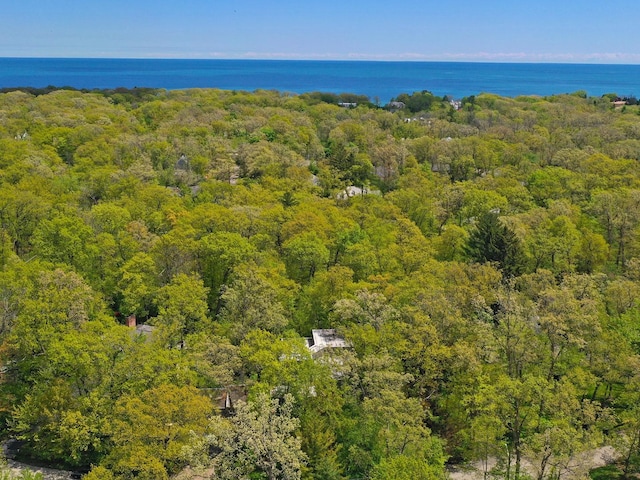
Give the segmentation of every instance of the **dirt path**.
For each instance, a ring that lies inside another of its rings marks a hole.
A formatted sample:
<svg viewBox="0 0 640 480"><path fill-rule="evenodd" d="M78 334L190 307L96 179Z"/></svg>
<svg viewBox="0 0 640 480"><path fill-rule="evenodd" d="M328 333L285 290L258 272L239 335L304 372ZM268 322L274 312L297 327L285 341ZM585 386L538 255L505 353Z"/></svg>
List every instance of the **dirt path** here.
<svg viewBox="0 0 640 480"><path fill-rule="evenodd" d="M10 440L0 444L0 458L5 459L8 468L12 474L18 475L23 471L29 471L35 473L41 473L44 479L45 480L72 480L80 478L80 475L74 472L43 467L22 463L15 460L13 458L16 452L14 442Z"/></svg>
<svg viewBox="0 0 640 480"><path fill-rule="evenodd" d="M566 480L583 478L591 469L606 465L614 460L615 456L615 450L610 445L589 451L577 456L569 463L568 467L561 473L560 478ZM478 461L464 467L457 466L449 468L449 478L452 480L484 480L484 467L482 463ZM537 471L529 462L523 461L522 466L523 471L535 478L537 475ZM495 458L490 458L488 464L489 471L495 466L497 462Z"/></svg>
<svg viewBox="0 0 640 480"><path fill-rule="evenodd" d="M47 468L28 465L9 459L7 459L7 465L13 474L19 475L23 470L28 470L34 473L42 473L44 480L71 480L80 478L80 476L72 472Z"/></svg>

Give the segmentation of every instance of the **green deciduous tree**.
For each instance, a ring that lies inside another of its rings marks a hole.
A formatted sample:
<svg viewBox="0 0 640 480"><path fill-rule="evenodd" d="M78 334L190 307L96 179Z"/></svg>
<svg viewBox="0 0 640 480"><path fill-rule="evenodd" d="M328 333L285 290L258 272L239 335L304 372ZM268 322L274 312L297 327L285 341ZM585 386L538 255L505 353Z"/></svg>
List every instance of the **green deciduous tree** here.
<svg viewBox="0 0 640 480"><path fill-rule="evenodd" d="M71 266L82 272L90 272L91 262L96 253L92 229L80 218L74 215L58 214L51 218L42 220L34 231L32 239L35 253L45 260Z"/></svg>
<svg viewBox="0 0 640 480"><path fill-rule="evenodd" d="M133 314L142 319L147 318L151 311L156 311L153 302L156 293L159 287L156 266L152 258L146 253L138 252L122 266L120 270L116 290L119 307L122 314L126 316Z"/></svg>
<svg viewBox="0 0 640 480"><path fill-rule="evenodd" d="M179 387L171 385L162 385L145 391L139 395L133 394L122 396L115 405L112 422L111 436L115 446L103 463L120 478L141 478L150 479L167 478L167 473L174 473L183 465L182 448L191 442L193 433L203 435L207 429L212 408L211 401L192 387Z"/></svg>
<svg viewBox="0 0 640 480"><path fill-rule="evenodd" d="M220 307L220 300L221 288L230 283L233 269L242 263L250 261L256 256L256 249L248 240L237 233L231 232L214 232L201 238L198 247L198 260L203 279L210 292L209 306L218 314Z"/></svg>
<svg viewBox="0 0 640 480"><path fill-rule="evenodd" d="M281 403L279 399L273 399L265 394L259 394L253 402L239 404L235 417L230 418L230 425L216 436L214 443L221 451L214 459L217 475L224 479L235 479L264 478L270 480L299 480L306 459L301 449L300 441L295 434L298 427L298 420L292 415L293 399L290 395L286 395Z"/></svg>
<svg viewBox="0 0 640 480"><path fill-rule="evenodd" d="M417 457L409 455L397 455L393 457L384 458L376 465L372 469L370 475L371 480L435 480L443 478L443 469L441 466L430 464L427 460Z"/></svg>
<svg viewBox="0 0 640 480"><path fill-rule="evenodd" d="M105 438L108 427L107 413L102 405L103 401L95 395L79 397L71 385L60 379L48 384L44 383L37 386L13 411L12 433L26 442L22 452L40 460L54 463L62 463L72 467L85 466L97 461L108 448Z"/></svg>
<svg viewBox="0 0 640 480"><path fill-rule="evenodd" d="M222 294L221 299L223 305L219 320L224 323L223 328L229 331L230 338L236 343L243 339L251 330L260 329L275 333L282 332L288 323L285 310L278 297L278 292L271 284L262 271L255 265L248 265L237 272L232 283Z"/></svg>
<svg viewBox="0 0 640 480"><path fill-rule="evenodd" d="M326 266L329 261L330 252L323 242L315 232L310 232L297 235L288 240L283 244L284 258L288 273L290 277L300 283L308 283L319 269Z"/></svg>
<svg viewBox="0 0 640 480"><path fill-rule="evenodd" d="M160 335L170 346L183 345L187 335L205 330L208 324L208 315L207 296L208 290L198 276L192 275L179 274L172 278L171 282L160 289L157 294L156 301L158 309L158 316L154 319L154 323L161 327Z"/></svg>
<svg viewBox="0 0 640 480"><path fill-rule="evenodd" d="M91 289L80 276L72 272L66 272L60 269L50 271L44 271L39 274L32 295L24 301L22 313L16 318L16 323L11 332L10 342L19 358L25 355L36 356L46 353L49 344L68 332L79 328L82 324L100 313L101 304Z"/></svg>

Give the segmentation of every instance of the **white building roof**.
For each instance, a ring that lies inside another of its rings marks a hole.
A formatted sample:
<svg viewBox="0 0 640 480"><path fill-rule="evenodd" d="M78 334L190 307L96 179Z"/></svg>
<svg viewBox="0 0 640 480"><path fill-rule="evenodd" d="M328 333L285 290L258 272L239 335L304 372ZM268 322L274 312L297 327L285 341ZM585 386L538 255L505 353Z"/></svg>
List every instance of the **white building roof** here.
<svg viewBox="0 0 640 480"><path fill-rule="evenodd" d="M338 335L335 329L314 329L312 332L312 337L306 338L307 346L311 351L314 354L318 353L328 348L346 348L350 347L346 340Z"/></svg>

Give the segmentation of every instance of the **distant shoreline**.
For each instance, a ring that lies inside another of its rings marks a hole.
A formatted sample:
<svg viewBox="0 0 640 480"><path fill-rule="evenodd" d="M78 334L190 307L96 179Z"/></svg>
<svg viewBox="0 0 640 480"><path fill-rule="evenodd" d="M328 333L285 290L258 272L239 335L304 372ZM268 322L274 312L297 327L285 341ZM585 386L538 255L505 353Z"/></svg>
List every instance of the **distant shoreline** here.
<svg viewBox="0 0 640 480"><path fill-rule="evenodd" d="M355 60L276 60L204 59L21 58L0 57L0 88L22 86L41 88L51 85L69 86L79 89L104 89L144 87L171 90L198 88L217 88L227 90L274 90L298 94L319 91L338 94L348 92L385 103L400 94L426 90L438 96L446 95L457 98L484 93L491 93L507 97L526 95L548 96L584 90L590 97L611 93L628 96L640 94L640 65L602 64L450 62Z"/></svg>

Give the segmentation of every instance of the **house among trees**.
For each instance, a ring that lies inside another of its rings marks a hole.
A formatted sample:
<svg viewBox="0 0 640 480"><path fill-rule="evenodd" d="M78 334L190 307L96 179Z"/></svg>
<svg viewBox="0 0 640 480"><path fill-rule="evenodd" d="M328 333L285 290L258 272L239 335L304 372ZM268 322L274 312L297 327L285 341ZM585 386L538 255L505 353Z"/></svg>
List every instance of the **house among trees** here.
<svg viewBox="0 0 640 480"><path fill-rule="evenodd" d="M400 110L405 108L405 103L400 101L392 101L387 106L390 111L395 111Z"/></svg>
<svg viewBox="0 0 640 480"><path fill-rule="evenodd" d="M225 387L212 389L214 394L212 398L215 404L223 415L232 415L238 402L240 401L247 402L248 392L246 385L230 385Z"/></svg>
<svg viewBox="0 0 640 480"><path fill-rule="evenodd" d="M312 337L305 338L307 346L311 352L313 358L317 358L323 354L326 351L330 349L343 348L350 348L349 344L345 339L338 335L335 329L314 329L312 332Z"/></svg>
<svg viewBox="0 0 640 480"><path fill-rule="evenodd" d="M126 324L129 328L134 329L137 335L143 335L147 337L150 337L155 327L150 325L144 324L138 324L136 316L133 314L126 317Z"/></svg>
<svg viewBox="0 0 640 480"><path fill-rule="evenodd" d="M345 187L343 191L339 192L336 196L337 199L343 200L357 196L372 195L381 195L380 190L370 188L366 186L359 187L354 185L350 185Z"/></svg>
<svg viewBox="0 0 640 480"><path fill-rule="evenodd" d="M181 154L181 155L177 161L175 167L176 170L182 170L186 171L190 169L189 161L186 156L185 154Z"/></svg>

